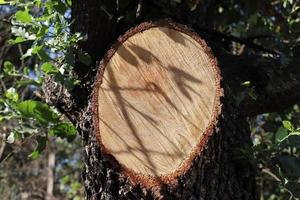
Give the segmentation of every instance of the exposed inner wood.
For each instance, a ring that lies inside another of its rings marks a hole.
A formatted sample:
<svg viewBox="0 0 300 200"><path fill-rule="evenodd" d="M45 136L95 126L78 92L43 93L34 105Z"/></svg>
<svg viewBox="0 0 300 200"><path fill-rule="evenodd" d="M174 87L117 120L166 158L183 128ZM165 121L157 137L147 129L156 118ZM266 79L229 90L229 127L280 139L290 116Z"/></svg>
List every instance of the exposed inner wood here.
<svg viewBox="0 0 300 200"><path fill-rule="evenodd" d="M190 155L192 151L200 141L212 117L214 101L216 94L216 76L209 58L199 43L186 34L169 28L159 27L154 27L134 35L125 41L117 50L105 67L102 84L99 89L98 99L99 125L101 142L109 153L121 164L134 172L157 177L170 174L178 169Z"/></svg>

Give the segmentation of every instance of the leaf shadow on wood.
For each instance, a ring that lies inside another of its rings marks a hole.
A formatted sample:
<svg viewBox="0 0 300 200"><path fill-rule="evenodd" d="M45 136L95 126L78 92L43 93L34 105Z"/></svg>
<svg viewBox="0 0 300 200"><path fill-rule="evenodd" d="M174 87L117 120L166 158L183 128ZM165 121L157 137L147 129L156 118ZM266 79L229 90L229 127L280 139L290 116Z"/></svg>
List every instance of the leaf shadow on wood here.
<svg viewBox="0 0 300 200"><path fill-rule="evenodd" d="M189 90L200 96L202 95L196 91L190 86L189 87L188 83L197 83L201 84L202 82L201 80L182 70L181 69L174 66L168 65L170 66L164 66L156 56L148 50L145 49L139 46L134 44L129 44L129 48L135 53L133 54L128 50L129 54L133 55L135 54L138 58L144 61L145 63L150 64L154 62L159 66L170 72L174 81L184 96L185 96L191 101L193 101L191 96L188 91ZM131 64L131 61L127 59L124 60Z"/></svg>
<svg viewBox="0 0 300 200"><path fill-rule="evenodd" d="M186 39L187 38L183 37L182 33L178 33L178 32L168 28L160 27L159 26L159 30L163 33L169 38L173 40L173 41L182 45L186 46Z"/></svg>
<svg viewBox="0 0 300 200"><path fill-rule="evenodd" d="M158 154L169 157L174 158L183 156L183 153L180 148L163 133L157 126L158 122L152 117L146 113L144 113L138 109L124 98L121 91L135 91L155 93L156 95L160 96L173 108L189 123L197 130L200 128L195 124L182 113L158 84L148 81L144 87L122 87L118 86L116 78L113 71L107 70L109 80L105 80L110 82L110 88L102 88L105 90L111 90L116 98L119 107L128 127L135 138L139 147L134 148L128 145L124 139L120 137L120 133L116 132L108 123L101 120L106 126L114 132L116 136L124 142L127 150L111 151L111 153L126 154L132 154L139 160L144 163L158 179L159 176L157 167L149 154ZM193 101L192 96L189 94L192 92L200 96L202 95L191 87L188 83L202 84L202 81L190 74L177 67L171 65L167 66L163 66L158 58L148 50L139 46L131 43L128 47L122 47L120 52L117 51L120 56L129 64L139 68L140 64L138 60L141 60L145 63L150 64L154 62L158 63L158 65L169 72L174 82L182 94L191 101ZM129 112L136 112L141 116L166 139L167 139L175 150L174 153L166 153L148 149L146 149L144 142L140 137L137 127L135 127L132 117L131 118ZM171 39L182 44L185 44L183 38L173 36L165 32L164 33L171 37ZM142 152L145 160L143 160L135 154L138 152Z"/></svg>
<svg viewBox="0 0 300 200"><path fill-rule="evenodd" d="M120 90L111 90L115 96L118 104L121 110L121 111L126 123L137 142L140 149L146 162L147 163L141 162L146 166L148 166L148 169L157 177L159 177L156 166L152 160L151 161L151 156L149 156L149 152L145 147L144 141L139 137L138 131L134 124L133 120L130 115L129 113L128 106L128 101L127 104L126 104ZM107 72L109 79L113 85L117 85L117 81L115 77L114 72L112 71L107 70ZM154 120L150 117L143 113L142 116L145 117L145 115L147 120L152 119L148 122L153 123ZM116 133L116 134L119 138L120 133ZM136 158L140 160L140 158L139 157L135 155ZM126 145L128 146L126 142L126 141L123 140ZM141 114L141 111L137 113ZM135 106L130 106L133 107Z"/></svg>
<svg viewBox="0 0 300 200"><path fill-rule="evenodd" d="M117 49L119 50L115 53L117 54L124 60L128 63L130 64L130 66L138 67L139 64L137 59L136 56L129 51L128 50L126 47L122 46L121 46Z"/></svg>
<svg viewBox="0 0 300 200"><path fill-rule="evenodd" d="M196 91L190 86L189 87L188 82L199 83L199 84L203 82L202 81L196 78L180 69L173 66L168 66L168 68L167 68L172 74L173 79L175 82L180 91L191 101L193 101L191 96L188 91L189 90L195 93L200 96L202 95Z"/></svg>

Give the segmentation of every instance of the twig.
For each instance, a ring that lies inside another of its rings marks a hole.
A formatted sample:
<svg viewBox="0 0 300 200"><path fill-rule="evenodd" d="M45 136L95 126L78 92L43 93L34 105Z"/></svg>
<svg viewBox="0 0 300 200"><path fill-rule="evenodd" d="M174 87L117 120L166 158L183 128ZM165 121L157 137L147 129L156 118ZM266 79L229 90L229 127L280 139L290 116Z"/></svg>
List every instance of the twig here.
<svg viewBox="0 0 300 200"><path fill-rule="evenodd" d="M263 172L269 175L275 179L276 181L281 182L281 180L273 173L269 170L267 169L262 169L262 173Z"/></svg>
<svg viewBox="0 0 300 200"><path fill-rule="evenodd" d="M22 49L22 45L20 44L18 44L18 48L20 55L20 57L23 57L24 53ZM19 71L22 71L24 67L24 63L25 65L24 60L25 59L20 59L21 61L21 65Z"/></svg>
<svg viewBox="0 0 300 200"><path fill-rule="evenodd" d="M141 16L142 8L143 0L139 0L137 7L136 14L136 19L139 19Z"/></svg>
<svg viewBox="0 0 300 200"><path fill-rule="evenodd" d="M1 159L5 149L6 144L5 140L5 136L3 136L2 140L2 144L0 148L0 161Z"/></svg>
<svg viewBox="0 0 300 200"><path fill-rule="evenodd" d="M235 36L222 33L216 30L208 29L203 27L197 26L199 25L194 25L194 29L197 31L208 33L210 34L228 41L233 41L238 43L243 44L249 47L273 54L278 55L282 54L280 52L276 50L272 50L264 47L264 46L256 44L251 40L255 39L260 37L254 36L247 38L240 38Z"/></svg>
<svg viewBox="0 0 300 200"><path fill-rule="evenodd" d="M7 88L3 80L1 79L0 78L0 82L4 92L5 90L6 92Z"/></svg>
<svg viewBox="0 0 300 200"><path fill-rule="evenodd" d="M271 38L277 37L271 34L258 34L260 35L256 35L248 36L249 37L243 39L247 40L252 41L255 39Z"/></svg>

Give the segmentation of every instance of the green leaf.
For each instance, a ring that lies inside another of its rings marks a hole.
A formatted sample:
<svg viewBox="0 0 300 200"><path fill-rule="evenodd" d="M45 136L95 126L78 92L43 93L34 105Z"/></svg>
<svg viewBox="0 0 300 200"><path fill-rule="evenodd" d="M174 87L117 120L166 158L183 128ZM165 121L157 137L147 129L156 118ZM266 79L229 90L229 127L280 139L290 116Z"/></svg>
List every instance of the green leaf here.
<svg viewBox="0 0 300 200"><path fill-rule="evenodd" d="M41 123L46 124L49 122L57 122L59 117L48 105L37 101L31 100L26 100L28 101L24 101L18 104L18 109L23 116L24 117L30 118L34 118L40 122Z"/></svg>
<svg viewBox="0 0 300 200"><path fill-rule="evenodd" d="M32 16L30 15L28 10L23 10L25 11L17 11L15 15L17 20L26 24L29 23L33 22L32 21Z"/></svg>
<svg viewBox="0 0 300 200"><path fill-rule="evenodd" d="M64 3L61 2L61 0L55 0L55 3L53 5L53 9L55 10L62 15L64 15L67 9Z"/></svg>
<svg viewBox="0 0 300 200"><path fill-rule="evenodd" d="M18 87L20 87L30 85L41 86L41 82L40 84L39 82L32 79L28 79L30 80L23 80L17 81Z"/></svg>
<svg viewBox="0 0 300 200"><path fill-rule="evenodd" d="M70 6L71 8L72 2L72 0L66 0L66 2L69 8Z"/></svg>
<svg viewBox="0 0 300 200"><path fill-rule="evenodd" d="M4 73L8 74L8 75L12 74L15 70L14 65L9 61L5 61L4 64L4 70L3 68Z"/></svg>
<svg viewBox="0 0 300 200"><path fill-rule="evenodd" d="M55 74L59 72L59 71L55 66L48 62L44 63L41 67L42 71L46 74L48 75L51 74Z"/></svg>
<svg viewBox="0 0 300 200"><path fill-rule="evenodd" d="M299 178L300 176L300 159L297 158L297 157L287 154L282 154L277 156L279 163L279 165L285 175L290 178Z"/></svg>
<svg viewBox="0 0 300 200"><path fill-rule="evenodd" d="M75 63L75 59L74 54L70 51L71 52L67 52L65 55L65 61L68 65L73 66Z"/></svg>
<svg viewBox="0 0 300 200"><path fill-rule="evenodd" d="M36 0L34 1L36 6L39 8L41 8L42 4L42 0Z"/></svg>
<svg viewBox="0 0 300 200"><path fill-rule="evenodd" d="M37 159L40 155L41 154L37 151L33 151L28 157L32 158L33 159Z"/></svg>
<svg viewBox="0 0 300 200"><path fill-rule="evenodd" d="M42 26L38 31L36 34L36 35L38 38L42 38L42 37L46 36L46 35L49 31L49 27L42 25Z"/></svg>
<svg viewBox="0 0 300 200"><path fill-rule="evenodd" d="M251 83L250 81L246 81L242 83L241 84L241 85L245 86L249 86L248 87L252 84Z"/></svg>
<svg viewBox="0 0 300 200"><path fill-rule="evenodd" d="M65 80L64 78L62 82L63 84L68 90L72 90L75 86L80 84L80 80L78 80L70 78L65 78Z"/></svg>
<svg viewBox="0 0 300 200"><path fill-rule="evenodd" d="M300 148L300 132L295 132L293 133L292 133L283 139L280 144L283 147L289 147L296 148Z"/></svg>
<svg viewBox="0 0 300 200"><path fill-rule="evenodd" d="M288 132L287 129L286 129L282 127L280 127L277 131L275 135L275 140L277 143L281 142L284 138L288 136Z"/></svg>
<svg viewBox="0 0 300 200"><path fill-rule="evenodd" d="M49 135L59 137L63 139L66 137L69 142L73 141L76 137L76 134L77 132L75 128L72 124L73 123L66 122L64 123L60 123L56 125L53 126L49 131Z"/></svg>
<svg viewBox="0 0 300 200"><path fill-rule="evenodd" d="M53 12L53 10L56 11L62 15L64 15L67 9L65 4L60 0L55 0L49 1L51 0L47 1L46 0L45 7L46 7L49 14Z"/></svg>
<svg viewBox="0 0 300 200"><path fill-rule="evenodd" d="M52 12L53 8L53 1L49 0L51 1L46 1L45 3L45 7L48 13L50 14Z"/></svg>
<svg viewBox="0 0 300 200"><path fill-rule="evenodd" d="M7 114L8 113L4 113L4 115L0 115L0 122L3 122L5 120L10 120L13 116L11 113Z"/></svg>
<svg viewBox="0 0 300 200"><path fill-rule="evenodd" d="M66 175L60 180L65 184L67 184L69 182L70 178L68 175Z"/></svg>
<svg viewBox="0 0 300 200"><path fill-rule="evenodd" d="M79 51L78 53L78 57L80 61L84 64L88 66L91 64L91 58L89 54L85 52Z"/></svg>
<svg viewBox="0 0 300 200"><path fill-rule="evenodd" d="M258 14L256 13L250 16L248 21L250 25L255 26L257 23L258 18Z"/></svg>
<svg viewBox="0 0 300 200"><path fill-rule="evenodd" d="M5 97L8 98L8 99L13 101L16 102L19 100L19 96L15 88L9 88L5 93Z"/></svg>
<svg viewBox="0 0 300 200"><path fill-rule="evenodd" d="M4 4L8 4L9 3L4 0L0 0L0 5Z"/></svg>
<svg viewBox="0 0 300 200"><path fill-rule="evenodd" d="M41 46L35 46L32 50L32 54L37 54L39 58L40 59L44 61L46 61L50 60L50 58L48 54L44 51L43 45L39 45Z"/></svg>
<svg viewBox="0 0 300 200"><path fill-rule="evenodd" d="M293 7L291 14L292 14L299 10L300 8L300 6L295 6L297 7Z"/></svg>
<svg viewBox="0 0 300 200"><path fill-rule="evenodd" d="M62 33L60 32L64 29L63 28L62 24L58 23L56 23L54 27L54 33L57 34Z"/></svg>
<svg viewBox="0 0 300 200"><path fill-rule="evenodd" d="M35 159L39 157L42 151L46 148L47 142L47 137L39 136L38 135L36 139L38 144L37 145L35 149L29 156L30 158Z"/></svg>
<svg viewBox="0 0 300 200"><path fill-rule="evenodd" d="M16 37L15 39L11 39L10 38L9 43L13 45L21 43L26 41L28 40L22 37Z"/></svg>
<svg viewBox="0 0 300 200"><path fill-rule="evenodd" d="M290 131L294 131L294 127L290 121L285 121L287 120L283 121L282 121L284 128L288 129Z"/></svg>

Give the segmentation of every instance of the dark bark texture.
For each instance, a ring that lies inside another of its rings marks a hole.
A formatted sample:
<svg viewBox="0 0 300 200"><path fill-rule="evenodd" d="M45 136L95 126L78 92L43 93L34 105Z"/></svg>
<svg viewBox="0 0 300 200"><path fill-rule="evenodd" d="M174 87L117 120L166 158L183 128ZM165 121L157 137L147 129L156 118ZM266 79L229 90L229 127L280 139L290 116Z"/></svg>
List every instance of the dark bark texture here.
<svg viewBox="0 0 300 200"><path fill-rule="evenodd" d="M245 117L265 112L277 111L299 102L300 94L295 88L299 88L300 78L295 72L289 72L279 67L280 63L275 59L263 59L259 56L255 57L233 55L221 49L224 40L235 40L222 34L214 34L198 27L206 25L205 21L211 16L209 10L214 1L200 1L199 8L191 15L187 14L187 7L183 5L177 16L172 16L173 20L194 27L203 38L211 45L220 67L223 79L222 86L225 90L222 100L222 110L213 134L204 150L195 161L187 173L178 178L178 186L162 185L156 188L147 189L140 185L134 185L111 163L102 156L100 148L96 141L92 118L92 103L91 99L93 82L98 68L97 62L101 59L114 40L127 28L135 25L124 23L116 18L120 11L116 2L112 0L75 0L72 5L72 17L75 21L72 28L72 32L81 32L88 35L88 40L79 44L78 48L89 53L92 58L92 64L88 67L77 61L75 69L75 73L81 81L81 85L70 92L58 84L53 84L51 77L47 77L44 89L47 101L58 108L62 112L75 124L83 140L84 162L82 177L86 192L86 199L164 199L239 200L256 199L255 172L249 161L238 153L242 149L248 148L251 144L249 125ZM257 101L247 97L240 105L242 109L237 108L233 103L232 97L236 86L240 86L241 81L249 81L254 82ZM277 98L287 96L291 91L295 91L286 98ZM136 22L146 19L140 16ZM147 4L151 4L151 1L143 1ZM244 43L240 39L236 42ZM141 12L149 12L142 9ZM154 7L159 13L160 10ZM252 48L259 48L257 45Z"/></svg>

